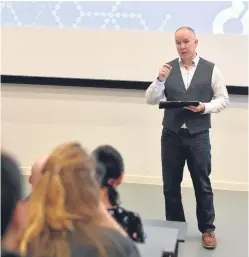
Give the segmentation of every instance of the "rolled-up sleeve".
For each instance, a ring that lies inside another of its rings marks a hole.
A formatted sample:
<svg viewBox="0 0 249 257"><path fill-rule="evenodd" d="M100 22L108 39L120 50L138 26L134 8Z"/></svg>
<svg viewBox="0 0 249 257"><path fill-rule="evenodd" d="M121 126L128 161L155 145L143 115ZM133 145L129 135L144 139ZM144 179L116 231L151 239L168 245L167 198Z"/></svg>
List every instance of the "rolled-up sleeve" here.
<svg viewBox="0 0 249 257"><path fill-rule="evenodd" d="M165 81L163 81L155 80L147 89L145 94L146 102L146 103L151 105L155 105L159 103L161 99L165 99L164 92L164 85Z"/></svg>

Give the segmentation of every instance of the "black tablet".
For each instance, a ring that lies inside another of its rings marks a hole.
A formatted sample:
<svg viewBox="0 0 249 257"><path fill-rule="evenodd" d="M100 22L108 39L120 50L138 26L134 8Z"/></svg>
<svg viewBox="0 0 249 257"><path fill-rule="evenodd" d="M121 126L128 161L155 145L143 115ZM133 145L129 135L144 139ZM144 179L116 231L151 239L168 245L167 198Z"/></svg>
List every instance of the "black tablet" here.
<svg viewBox="0 0 249 257"><path fill-rule="evenodd" d="M181 108L189 106L198 106L200 102L198 101L161 101L159 104L159 109L164 109L177 108Z"/></svg>

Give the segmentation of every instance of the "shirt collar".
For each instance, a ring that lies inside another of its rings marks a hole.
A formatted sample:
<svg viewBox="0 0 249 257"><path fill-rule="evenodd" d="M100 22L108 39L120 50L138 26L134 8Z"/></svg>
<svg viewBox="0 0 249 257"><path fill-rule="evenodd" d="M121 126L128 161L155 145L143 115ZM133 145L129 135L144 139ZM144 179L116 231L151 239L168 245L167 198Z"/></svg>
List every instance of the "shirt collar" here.
<svg viewBox="0 0 249 257"><path fill-rule="evenodd" d="M197 56L193 59L192 64L192 65L196 67L198 64L200 58L198 54L195 55ZM184 65L183 64L181 60L179 56L178 60L180 65Z"/></svg>

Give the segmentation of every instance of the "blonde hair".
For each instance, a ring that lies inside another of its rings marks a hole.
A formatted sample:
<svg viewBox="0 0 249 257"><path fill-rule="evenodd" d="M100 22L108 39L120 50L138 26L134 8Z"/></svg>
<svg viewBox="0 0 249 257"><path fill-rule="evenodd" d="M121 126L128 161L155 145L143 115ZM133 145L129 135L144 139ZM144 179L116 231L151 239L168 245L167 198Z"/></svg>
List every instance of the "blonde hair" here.
<svg viewBox="0 0 249 257"><path fill-rule="evenodd" d="M97 247L101 255L105 255L105 251L103 247L103 242L99 241L94 232L94 228L98 226L98 222L101 221L99 195L99 186L95 178L95 164L93 160L78 143L66 143L55 148L49 156L43 168L40 180L35 186L30 198L29 207L29 213L27 223L27 227L24 232L20 244L20 254L24 256L28 253L33 257L42 257L46 256L59 257L66 257L70 256L70 250L68 240L68 232L77 231L79 235L84 235L84 241L88 240L89 243Z"/></svg>

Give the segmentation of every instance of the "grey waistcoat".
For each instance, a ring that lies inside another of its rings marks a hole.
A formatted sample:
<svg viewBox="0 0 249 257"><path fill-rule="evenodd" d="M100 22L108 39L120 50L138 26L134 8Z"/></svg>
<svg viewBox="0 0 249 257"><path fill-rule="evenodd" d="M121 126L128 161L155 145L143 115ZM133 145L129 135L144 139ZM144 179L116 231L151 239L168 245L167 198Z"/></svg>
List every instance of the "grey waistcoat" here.
<svg viewBox="0 0 249 257"><path fill-rule="evenodd" d="M213 96L213 92L211 84L214 64L204 59L200 58L193 77L191 82L188 88L186 89L183 81L178 60L178 58L168 63L173 67L165 83L165 88L164 92L166 97L168 101L197 101L207 103L211 101ZM188 129L191 134L198 133L211 128L210 114L195 113L191 111L183 109L165 109L164 113L163 124L164 127L176 133L177 133L184 123L186 124Z"/></svg>

